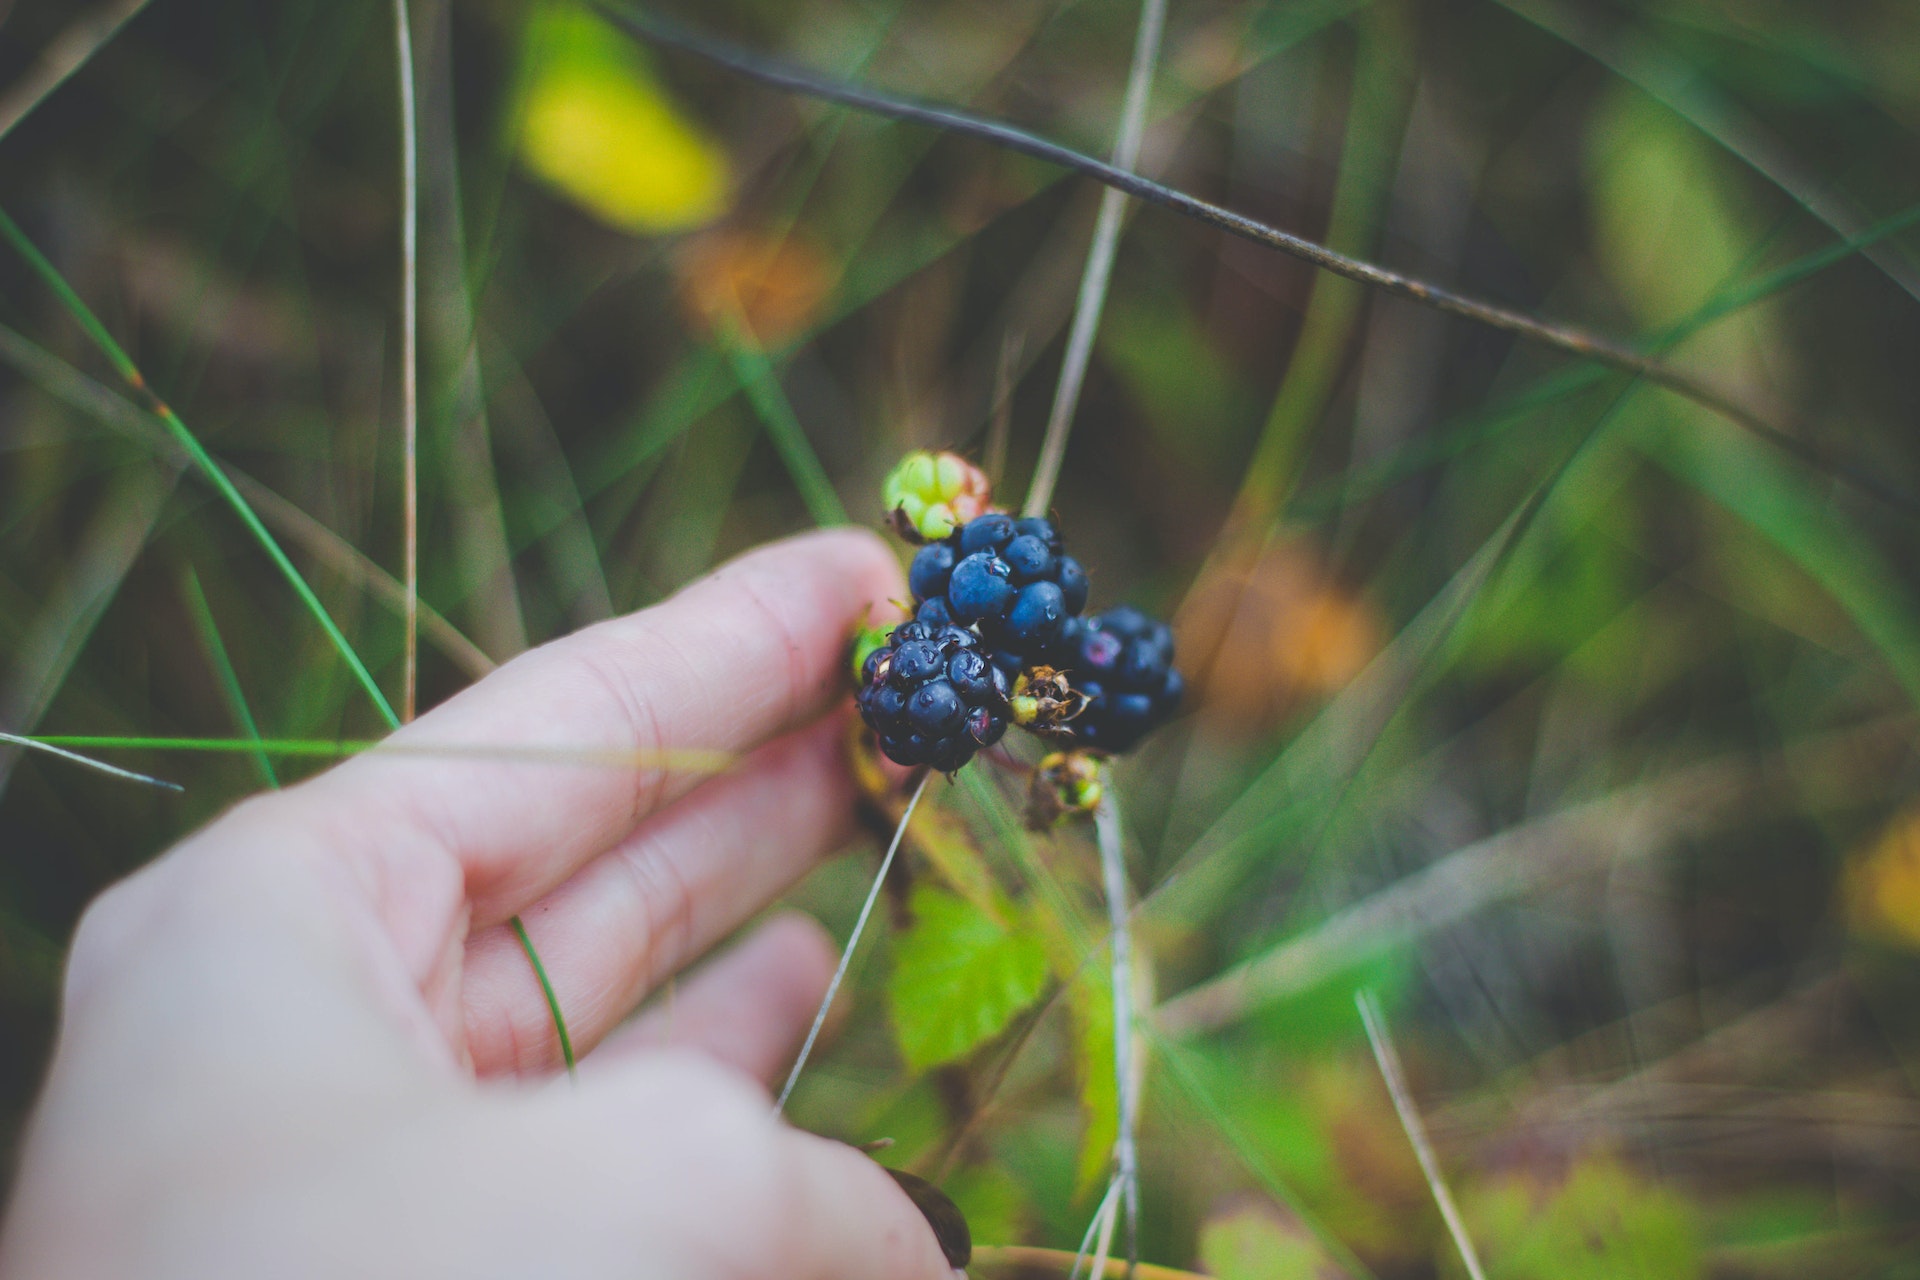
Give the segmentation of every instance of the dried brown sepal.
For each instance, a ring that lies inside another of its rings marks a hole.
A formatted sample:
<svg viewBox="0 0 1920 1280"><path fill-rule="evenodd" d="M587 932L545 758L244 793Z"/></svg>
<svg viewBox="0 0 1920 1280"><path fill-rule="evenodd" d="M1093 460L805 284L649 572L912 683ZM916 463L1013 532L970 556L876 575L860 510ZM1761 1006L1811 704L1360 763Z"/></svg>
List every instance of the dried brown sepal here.
<svg viewBox="0 0 1920 1280"><path fill-rule="evenodd" d="M1065 673L1047 666L1038 666L1021 673L1008 700L1013 722L1033 732L1041 734L1064 733L1067 725L1085 709L1090 699L1072 688Z"/></svg>

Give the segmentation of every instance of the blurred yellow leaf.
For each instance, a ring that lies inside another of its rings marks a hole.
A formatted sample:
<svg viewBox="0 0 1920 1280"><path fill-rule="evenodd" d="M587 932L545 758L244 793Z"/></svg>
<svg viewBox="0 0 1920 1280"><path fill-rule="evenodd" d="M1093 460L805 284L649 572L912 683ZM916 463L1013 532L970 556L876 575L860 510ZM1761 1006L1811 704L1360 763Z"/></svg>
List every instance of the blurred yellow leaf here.
<svg viewBox="0 0 1920 1280"><path fill-rule="evenodd" d="M682 115L625 37L585 8L571 3L546 3L533 9L525 39L526 68L518 121L517 147L523 164L545 182L607 225L633 233L671 233L705 224L724 211L730 187L729 161L719 146Z"/></svg>
<svg viewBox="0 0 1920 1280"><path fill-rule="evenodd" d="M1845 874L1844 895L1851 923L1858 931L1920 949L1920 811L1909 811L1896 820L1866 854L1851 861Z"/></svg>

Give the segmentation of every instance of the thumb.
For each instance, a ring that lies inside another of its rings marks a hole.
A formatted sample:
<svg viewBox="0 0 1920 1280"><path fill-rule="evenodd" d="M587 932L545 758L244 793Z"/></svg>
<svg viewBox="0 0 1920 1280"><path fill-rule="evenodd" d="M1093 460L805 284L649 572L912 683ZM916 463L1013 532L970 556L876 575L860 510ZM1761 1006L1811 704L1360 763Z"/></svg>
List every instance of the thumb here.
<svg viewBox="0 0 1920 1280"><path fill-rule="evenodd" d="M793 1129L774 1117L770 1099L753 1079L698 1053L665 1051L622 1060L575 1088L548 1094L544 1101L569 1113L563 1122L594 1154L590 1161L618 1192L613 1202L635 1234L636 1255L685 1259L688 1276L776 1275L798 1280L950 1280L954 1273L926 1219L882 1167L851 1147Z"/></svg>

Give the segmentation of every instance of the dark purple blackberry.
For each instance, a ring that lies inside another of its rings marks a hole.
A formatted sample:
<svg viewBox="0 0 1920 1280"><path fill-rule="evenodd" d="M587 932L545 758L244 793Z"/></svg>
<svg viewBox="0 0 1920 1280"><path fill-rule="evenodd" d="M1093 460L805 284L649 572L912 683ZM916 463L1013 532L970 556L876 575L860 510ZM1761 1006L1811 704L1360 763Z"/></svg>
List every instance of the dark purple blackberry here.
<svg viewBox="0 0 1920 1280"><path fill-rule="evenodd" d="M1101 614L1073 620L1050 655L1054 665L1063 670L1071 687L1089 700L1081 712L1061 726L1079 745L1117 754L1132 749L1142 737L1168 720L1178 708L1184 692L1184 680L1174 666L1174 642L1170 628L1131 606L1120 606Z"/></svg>
<svg viewBox="0 0 1920 1280"><path fill-rule="evenodd" d="M998 741L1007 728L1009 679L988 658L977 635L964 627L918 618L894 629L886 644L870 653L862 666L862 686L855 698L863 720L876 732L882 752L896 763L911 766L926 765L951 774L967 763L978 749Z"/></svg>
<svg viewBox="0 0 1920 1280"><path fill-rule="evenodd" d="M1064 624L1084 610L1089 586L1079 563L1063 552L1061 539L1049 520L1037 518L1018 520L1002 513L988 513L966 523L943 541L927 545L915 555L908 577L920 618L978 628L996 665L1016 673L1029 657L1043 653L1059 641Z"/></svg>

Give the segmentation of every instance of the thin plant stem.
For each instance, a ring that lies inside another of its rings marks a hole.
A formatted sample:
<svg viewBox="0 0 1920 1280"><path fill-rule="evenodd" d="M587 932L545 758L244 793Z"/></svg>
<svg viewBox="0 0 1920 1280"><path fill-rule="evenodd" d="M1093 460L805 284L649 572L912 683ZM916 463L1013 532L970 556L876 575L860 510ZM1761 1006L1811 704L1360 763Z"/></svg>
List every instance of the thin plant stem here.
<svg viewBox="0 0 1920 1280"><path fill-rule="evenodd" d="M1072 324L1041 451L1022 512L1027 517L1045 516L1050 506L1108 291L1126 207L1126 193L1109 186L1103 193L1094 232L1082 277ZM1113 167L1129 171L1136 168L1144 132L1147 107L1165 20L1166 0L1143 0L1118 134L1112 154Z"/></svg>
<svg viewBox="0 0 1920 1280"><path fill-rule="evenodd" d="M1013 396L1018 379L1020 359L1025 343L1024 333L1010 332L1003 336L996 371L994 396L981 464L990 484L997 488L1004 478L1011 431Z"/></svg>
<svg viewBox="0 0 1920 1280"><path fill-rule="evenodd" d="M1485 1280L1485 1274L1476 1251L1445 1180L1405 1078L1404 1069L1373 992L1364 990L1355 993L1355 1001L1377 1062L1401 1122L1441 1214L1471 1280Z"/></svg>
<svg viewBox="0 0 1920 1280"><path fill-rule="evenodd" d="M393 0L400 135L402 207L401 224L401 416L403 459L403 584L405 590L402 720L411 722L417 711L419 606L418 343L418 228L419 224L418 135L414 61L408 0Z"/></svg>
<svg viewBox="0 0 1920 1280"><path fill-rule="evenodd" d="M918 804L932 776L930 772L921 778L911 795L856 920L835 971L801 1048L774 1106L775 1116L782 1114L808 1060L853 958L862 934Z"/></svg>
<svg viewBox="0 0 1920 1280"><path fill-rule="evenodd" d="M749 79L801 95L844 104L888 118L922 124L971 137L1075 171L1120 191L1387 293L1635 375L1702 405L1810 466L1908 514L1920 514L1920 498L1888 484L1873 473L1776 424L1725 391L1628 344L1577 327L1545 320L1338 252L1325 245L1195 197L1008 124L969 113L841 83L685 29L647 13L596 0L603 13L635 37L682 50Z"/></svg>
<svg viewBox="0 0 1920 1280"><path fill-rule="evenodd" d="M403 464L403 683L401 719L409 723L416 717L418 696L419 582L418 357L418 258L419 200L417 100L410 11L407 0L394 0L395 39L401 154L401 412ZM542 961L519 915L509 922L543 990L569 1076L575 1071L575 1059L566 1021Z"/></svg>
<svg viewBox="0 0 1920 1280"><path fill-rule="evenodd" d="M1122 830L1110 772L1108 768L1094 817L1109 918L1117 1113L1115 1151L1116 1175L1122 1189L1126 1220L1127 1280L1132 1280L1138 1261L1139 1181L1135 1133L1139 1096L1133 1055L1132 936Z"/></svg>
<svg viewBox="0 0 1920 1280"><path fill-rule="evenodd" d="M520 916L516 915L510 918L509 924L527 957L541 988L554 1025L566 1070L570 1076L576 1071L576 1060L567 1026L556 994L545 968Z"/></svg>
<svg viewBox="0 0 1920 1280"><path fill-rule="evenodd" d="M0 237L11 243L79 324L153 416L157 417L249 530L315 618L390 728L399 728L399 717L337 624L227 474L173 410L146 381L136 364L73 289L5 211L0 209Z"/></svg>
<svg viewBox="0 0 1920 1280"><path fill-rule="evenodd" d="M183 589L196 624L201 633L233 714L255 748L252 753L267 788L278 789L281 784L270 757L261 745L261 735L197 575L189 567L184 576Z"/></svg>
<svg viewBox="0 0 1920 1280"><path fill-rule="evenodd" d="M1097 1206L1074 1256L1068 1280L1079 1280L1084 1264L1095 1247L1096 1237L1105 1229L1109 1229L1121 1189L1121 1183L1117 1173L1109 1181L1107 1188ZM1105 1252L1104 1245L1101 1249L1103 1264Z"/></svg>
<svg viewBox="0 0 1920 1280"><path fill-rule="evenodd" d="M209 738L40 734L27 739L39 744L84 750L131 750L223 754L238 754L260 750L280 757L339 759L370 752L412 758L497 761L629 769L665 769L679 772L716 774L729 768L740 758L730 753L706 749L624 750L595 747L541 747L514 745L397 742L391 739L343 739Z"/></svg>
<svg viewBox="0 0 1920 1280"><path fill-rule="evenodd" d="M24 749L40 751L114 777L176 792L184 792L185 788L178 784L104 763L33 737L0 732L0 741Z"/></svg>

